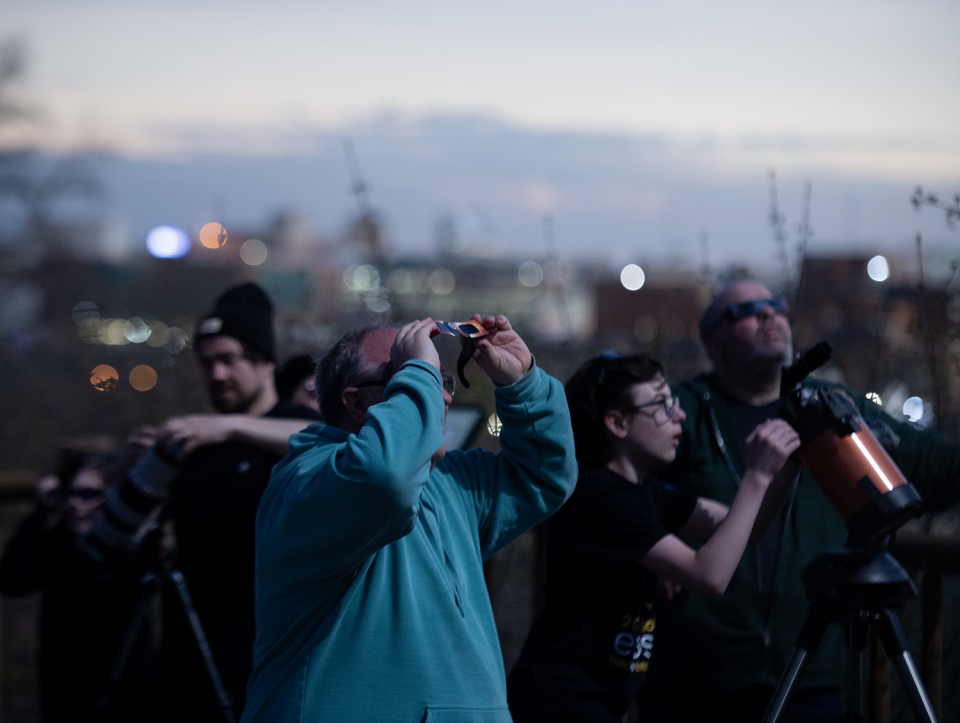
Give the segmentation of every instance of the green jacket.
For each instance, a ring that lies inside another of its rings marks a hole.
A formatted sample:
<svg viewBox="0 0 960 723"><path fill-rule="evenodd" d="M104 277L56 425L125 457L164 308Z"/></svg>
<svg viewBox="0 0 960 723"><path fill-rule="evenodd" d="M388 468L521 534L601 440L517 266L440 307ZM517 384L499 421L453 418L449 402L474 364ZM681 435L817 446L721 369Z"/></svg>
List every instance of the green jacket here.
<svg viewBox="0 0 960 723"><path fill-rule="evenodd" d="M667 609L658 628L658 663L651 667L651 686L684 687L694 680L702 690L739 689L759 685L776 686L792 652L809 605L799 573L818 553L844 545L847 535L843 520L807 473L803 472L787 504L787 514L769 609L761 611L759 553L756 545L749 544L724 596L709 598L691 593L686 601ZM730 505L745 467L744 440L738 437L731 414L711 375L702 375L679 385L673 390L687 416L683 424L683 435L675 462L662 475L685 491ZM923 496L925 511L939 511L960 500L960 448L938 435L895 420L861 395L851 394L865 419L882 419L900 438L899 451L893 456L904 474ZM845 656L841 626L832 624L800 683L802 688L840 686ZM809 379L807 384L823 384Z"/></svg>

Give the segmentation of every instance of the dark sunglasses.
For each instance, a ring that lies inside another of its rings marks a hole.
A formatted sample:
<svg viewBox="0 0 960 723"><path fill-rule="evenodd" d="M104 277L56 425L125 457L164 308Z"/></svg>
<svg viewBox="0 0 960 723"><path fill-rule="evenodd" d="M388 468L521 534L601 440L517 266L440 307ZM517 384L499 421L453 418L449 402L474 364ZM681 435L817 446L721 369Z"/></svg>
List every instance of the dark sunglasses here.
<svg viewBox="0 0 960 723"><path fill-rule="evenodd" d="M785 314L787 310L786 300L782 297L767 299L759 299L741 302L728 306L712 325L702 335L704 339L709 339L724 320L728 319L734 322L759 314L766 308L770 308L776 313Z"/></svg>
<svg viewBox="0 0 960 723"><path fill-rule="evenodd" d="M78 489L72 489L68 491L67 496L68 498L73 497L79 498L86 501L90 501L96 499L101 498L105 496L103 490L91 488L82 488Z"/></svg>

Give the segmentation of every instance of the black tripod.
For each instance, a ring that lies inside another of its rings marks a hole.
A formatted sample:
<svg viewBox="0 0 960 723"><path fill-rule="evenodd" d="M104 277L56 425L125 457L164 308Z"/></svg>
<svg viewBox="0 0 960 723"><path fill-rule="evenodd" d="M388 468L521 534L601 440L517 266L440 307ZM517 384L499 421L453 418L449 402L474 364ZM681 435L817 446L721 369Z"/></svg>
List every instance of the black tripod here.
<svg viewBox="0 0 960 723"><path fill-rule="evenodd" d="M917 591L905 570L884 548L879 551L857 548L830 551L820 555L804 568L801 577L806 586L810 609L787 668L778 685L764 718L764 723L778 723L812 655L821 642L829 623L844 624L847 653L847 723L862 723L866 720L864 678L868 633L871 626L876 626L885 649L899 675L917 721L924 723L936 723L935 717L906 644L906 640L895 611L907 592L916 595Z"/></svg>
<svg viewBox="0 0 960 723"><path fill-rule="evenodd" d="M140 636L148 611L150 600L159 590L164 580L173 583L188 620L195 640L208 674L226 723L236 723L232 700L223 683L202 625L193 603L183 575L180 570L174 568L167 550L161 547L156 552L156 567L142 576L140 597L113 663L97 708L97 720L101 717L108 704L115 685L121 679Z"/></svg>

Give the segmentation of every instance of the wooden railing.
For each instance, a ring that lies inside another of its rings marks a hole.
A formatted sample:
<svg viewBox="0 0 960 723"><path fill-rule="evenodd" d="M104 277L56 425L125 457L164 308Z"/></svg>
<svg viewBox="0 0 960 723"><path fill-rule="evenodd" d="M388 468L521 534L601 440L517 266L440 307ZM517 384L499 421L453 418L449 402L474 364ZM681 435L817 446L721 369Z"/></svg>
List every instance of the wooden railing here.
<svg viewBox="0 0 960 723"><path fill-rule="evenodd" d="M960 538L936 536L900 530L890 550L904 566L912 572L923 567L921 590L921 645L919 651L913 651L925 689L938 720L942 720L944 687L943 682L943 574L960 574ZM889 683L890 665L877 640L873 642L872 702L872 719L877 723L890 723Z"/></svg>
<svg viewBox="0 0 960 723"><path fill-rule="evenodd" d="M36 482L40 474L32 471L9 471L0 473L0 504L12 501L30 500L33 496Z"/></svg>

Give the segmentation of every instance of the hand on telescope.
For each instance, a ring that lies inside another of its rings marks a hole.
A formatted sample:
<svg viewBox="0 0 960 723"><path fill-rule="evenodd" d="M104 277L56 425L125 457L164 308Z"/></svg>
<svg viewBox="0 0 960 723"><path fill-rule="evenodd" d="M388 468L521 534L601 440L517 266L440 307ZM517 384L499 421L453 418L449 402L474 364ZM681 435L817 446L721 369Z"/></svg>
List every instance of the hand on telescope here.
<svg viewBox="0 0 960 723"><path fill-rule="evenodd" d="M746 474L752 471L760 480L762 484L767 485L783 470L789 458L800 446L800 439L795 430L786 422L780 419L772 419L760 424L746 439Z"/></svg>
<svg viewBox="0 0 960 723"><path fill-rule="evenodd" d="M491 316L481 319L480 315L476 314L471 319L480 323L490 334L476 339L476 349L473 359L497 386L506 386L517 382L529 372L532 366L532 356L527 346L520 336L514 331L508 319L502 315L495 317ZM461 337L461 345L465 342Z"/></svg>
<svg viewBox="0 0 960 723"><path fill-rule="evenodd" d="M747 463L742 485L756 483L765 493L750 536L750 541L756 543L761 541L769 531L773 522L789 496L793 483L800 471L800 464L790 456L800 447L799 437L793 428L783 420L777 419L765 422L757 427L747 439L746 451Z"/></svg>

